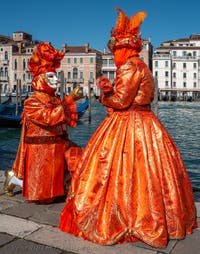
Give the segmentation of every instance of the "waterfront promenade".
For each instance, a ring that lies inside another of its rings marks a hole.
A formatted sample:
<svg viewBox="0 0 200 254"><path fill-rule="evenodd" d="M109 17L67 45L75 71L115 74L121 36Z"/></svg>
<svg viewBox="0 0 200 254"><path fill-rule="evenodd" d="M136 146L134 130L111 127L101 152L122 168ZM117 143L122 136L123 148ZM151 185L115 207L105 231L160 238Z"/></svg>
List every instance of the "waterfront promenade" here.
<svg viewBox="0 0 200 254"><path fill-rule="evenodd" d="M2 191L4 179L4 172L0 170L0 254L80 254L163 254L200 254L200 227L194 230L193 234L186 237L185 239L177 241L176 240L170 241L167 247L163 249L153 248L141 242L135 243L127 243L111 246L101 246L84 240L62 232L57 227L59 220L60 213L65 204L65 200L60 200L56 203L48 205L39 205L27 203L27 201L23 198L19 189L18 189L13 197L7 197ZM200 223L200 192L194 192L195 196L196 206L199 225Z"/></svg>

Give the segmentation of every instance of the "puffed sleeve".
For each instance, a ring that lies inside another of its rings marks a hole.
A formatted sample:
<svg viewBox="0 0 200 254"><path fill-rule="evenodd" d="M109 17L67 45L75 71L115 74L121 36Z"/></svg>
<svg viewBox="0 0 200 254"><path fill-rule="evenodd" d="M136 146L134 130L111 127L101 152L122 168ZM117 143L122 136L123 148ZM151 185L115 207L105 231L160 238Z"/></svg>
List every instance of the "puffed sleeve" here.
<svg viewBox="0 0 200 254"><path fill-rule="evenodd" d="M34 123L35 124L45 126L54 126L62 124L66 122L65 112L61 103L55 103L49 99L49 101L47 98L43 98L43 99L36 96L31 96L25 101L24 106L24 115L26 119Z"/></svg>
<svg viewBox="0 0 200 254"><path fill-rule="evenodd" d="M78 115L77 111L76 104L72 96L70 95L66 95L68 96L65 96L62 102L63 107L64 109L66 120L67 125L71 127L71 128L75 128L77 124L78 119Z"/></svg>
<svg viewBox="0 0 200 254"><path fill-rule="evenodd" d="M127 108L131 104L135 97L137 93L139 85L141 80L141 76L140 72L137 68L137 67L133 62L129 61L124 64L117 70L116 81L116 89L114 93L110 95L102 95L100 99L100 102L104 105L111 108L118 109L122 109Z"/></svg>

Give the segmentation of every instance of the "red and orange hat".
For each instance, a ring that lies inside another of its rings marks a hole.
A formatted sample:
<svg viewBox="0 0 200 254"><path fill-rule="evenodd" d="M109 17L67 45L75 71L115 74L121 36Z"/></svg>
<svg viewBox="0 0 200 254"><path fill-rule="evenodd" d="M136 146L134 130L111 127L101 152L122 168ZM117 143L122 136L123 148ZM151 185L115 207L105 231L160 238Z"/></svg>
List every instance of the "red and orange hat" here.
<svg viewBox="0 0 200 254"><path fill-rule="evenodd" d="M29 62L28 67L31 72L33 76L35 76L48 72L55 72L56 69L60 67L60 62L64 56L65 53L56 49L52 46L50 42L41 42L43 43L39 43L35 48L33 52Z"/></svg>

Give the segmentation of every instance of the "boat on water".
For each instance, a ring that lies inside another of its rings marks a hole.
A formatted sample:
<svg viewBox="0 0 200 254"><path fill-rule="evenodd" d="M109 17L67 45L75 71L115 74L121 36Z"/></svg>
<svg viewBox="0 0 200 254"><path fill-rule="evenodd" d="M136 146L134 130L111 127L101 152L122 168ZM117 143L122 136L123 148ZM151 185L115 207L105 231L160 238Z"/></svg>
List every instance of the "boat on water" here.
<svg viewBox="0 0 200 254"><path fill-rule="evenodd" d="M5 102L0 105L0 127L14 128L18 128L21 127L21 123L20 125L21 119L21 114L23 110L23 106L17 106L16 108L16 104L8 102ZM77 107L78 117L81 118L89 107L89 99L86 97L84 101L81 103L77 105Z"/></svg>

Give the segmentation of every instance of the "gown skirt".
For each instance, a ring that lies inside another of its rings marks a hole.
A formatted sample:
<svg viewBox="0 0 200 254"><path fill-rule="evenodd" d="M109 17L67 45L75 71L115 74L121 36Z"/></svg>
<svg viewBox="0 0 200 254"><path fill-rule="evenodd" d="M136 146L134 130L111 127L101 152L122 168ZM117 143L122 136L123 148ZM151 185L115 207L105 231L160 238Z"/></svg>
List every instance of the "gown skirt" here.
<svg viewBox="0 0 200 254"><path fill-rule="evenodd" d="M115 111L104 119L91 138L85 148L76 168L72 169L72 179L71 188L68 194L65 206L61 214L59 228L64 231L99 244L108 245L131 241L142 241L152 246L159 247L165 247L170 239L181 239L192 232L196 222L194 199L191 185L183 160L177 147L170 135L162 124L152 111L146 110L141 110L132 109L128 110Z"/></svg>

